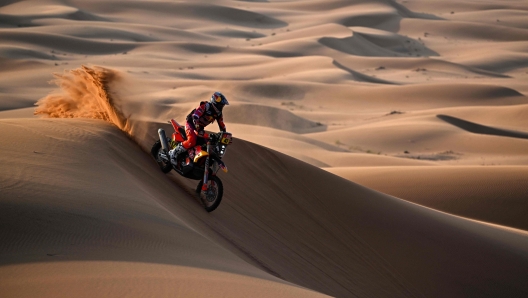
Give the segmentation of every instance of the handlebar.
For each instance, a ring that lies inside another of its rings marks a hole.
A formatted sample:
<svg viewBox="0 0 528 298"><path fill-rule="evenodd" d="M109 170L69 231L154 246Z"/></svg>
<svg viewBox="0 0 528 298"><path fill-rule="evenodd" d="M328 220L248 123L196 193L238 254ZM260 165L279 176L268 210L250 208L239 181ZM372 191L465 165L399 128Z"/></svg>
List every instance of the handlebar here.
<svg viewBox="0 0 528 298"><path fill-rule="evenodd" d="M209 140L214 143L217 143L225 139L226 139L230 142L228 143L223 143L226 144L231 144L232 142L232 134L228 132L225 132L221 131L217 133L213 133L209 134Z"/></svg>

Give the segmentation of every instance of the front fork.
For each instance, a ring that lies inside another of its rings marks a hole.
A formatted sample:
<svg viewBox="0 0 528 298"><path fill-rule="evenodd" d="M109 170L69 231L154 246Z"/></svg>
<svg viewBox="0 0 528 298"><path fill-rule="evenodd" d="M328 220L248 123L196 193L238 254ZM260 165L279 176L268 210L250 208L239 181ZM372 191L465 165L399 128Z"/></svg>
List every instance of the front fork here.
<svg viewBox="0 0 528 298"><path fill-rule="evenodd" d="M207 191L208 190L208 186L207 185L208 179L209 167L210 155L207 155L205 162L205 166L202 188L201 190L203 191ZM209 154L210 150L210 143L208 140L207 145L207 151Z"/></svg>

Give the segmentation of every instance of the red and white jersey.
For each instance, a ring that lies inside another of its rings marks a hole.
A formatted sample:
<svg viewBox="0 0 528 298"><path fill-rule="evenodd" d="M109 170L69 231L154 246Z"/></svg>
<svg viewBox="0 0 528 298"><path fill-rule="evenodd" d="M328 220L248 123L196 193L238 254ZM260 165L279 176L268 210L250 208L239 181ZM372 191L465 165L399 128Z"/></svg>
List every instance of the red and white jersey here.
<svg viewBox="0 0 528 298"><path fill-rule="evenodd" d="M196 129L202 129L212 123L216 120L221 131L225 131L226 127L223 121L222 112L217 110L211 103L204 101L192 112L192 119L195 119L195 123L201 127Z"/></svg>

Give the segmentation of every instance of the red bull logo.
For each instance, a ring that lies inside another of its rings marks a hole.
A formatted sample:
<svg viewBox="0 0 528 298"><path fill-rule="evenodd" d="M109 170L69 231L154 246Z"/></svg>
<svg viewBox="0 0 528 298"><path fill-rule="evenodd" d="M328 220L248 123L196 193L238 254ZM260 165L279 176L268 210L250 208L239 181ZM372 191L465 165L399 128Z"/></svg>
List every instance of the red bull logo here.
<svg viewBox="0 0 528 298"><path fill-rule="evenodd" d="M222 101L222 97L216 93L214 94L213 95L213 100L218 103L220 103Z"/></svg>

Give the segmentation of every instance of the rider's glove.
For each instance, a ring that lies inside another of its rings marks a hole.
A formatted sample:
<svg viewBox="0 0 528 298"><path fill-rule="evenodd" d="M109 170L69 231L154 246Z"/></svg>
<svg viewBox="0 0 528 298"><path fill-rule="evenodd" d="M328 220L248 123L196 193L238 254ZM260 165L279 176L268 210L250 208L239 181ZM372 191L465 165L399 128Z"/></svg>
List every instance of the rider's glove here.
<svg viewBox="0 0 528 298"><path fill-rule="evenodd" d="M197 129L199 128L199 116L195 115L193 115L192 118L193 118L193 122L194 124Z"/></svg>

